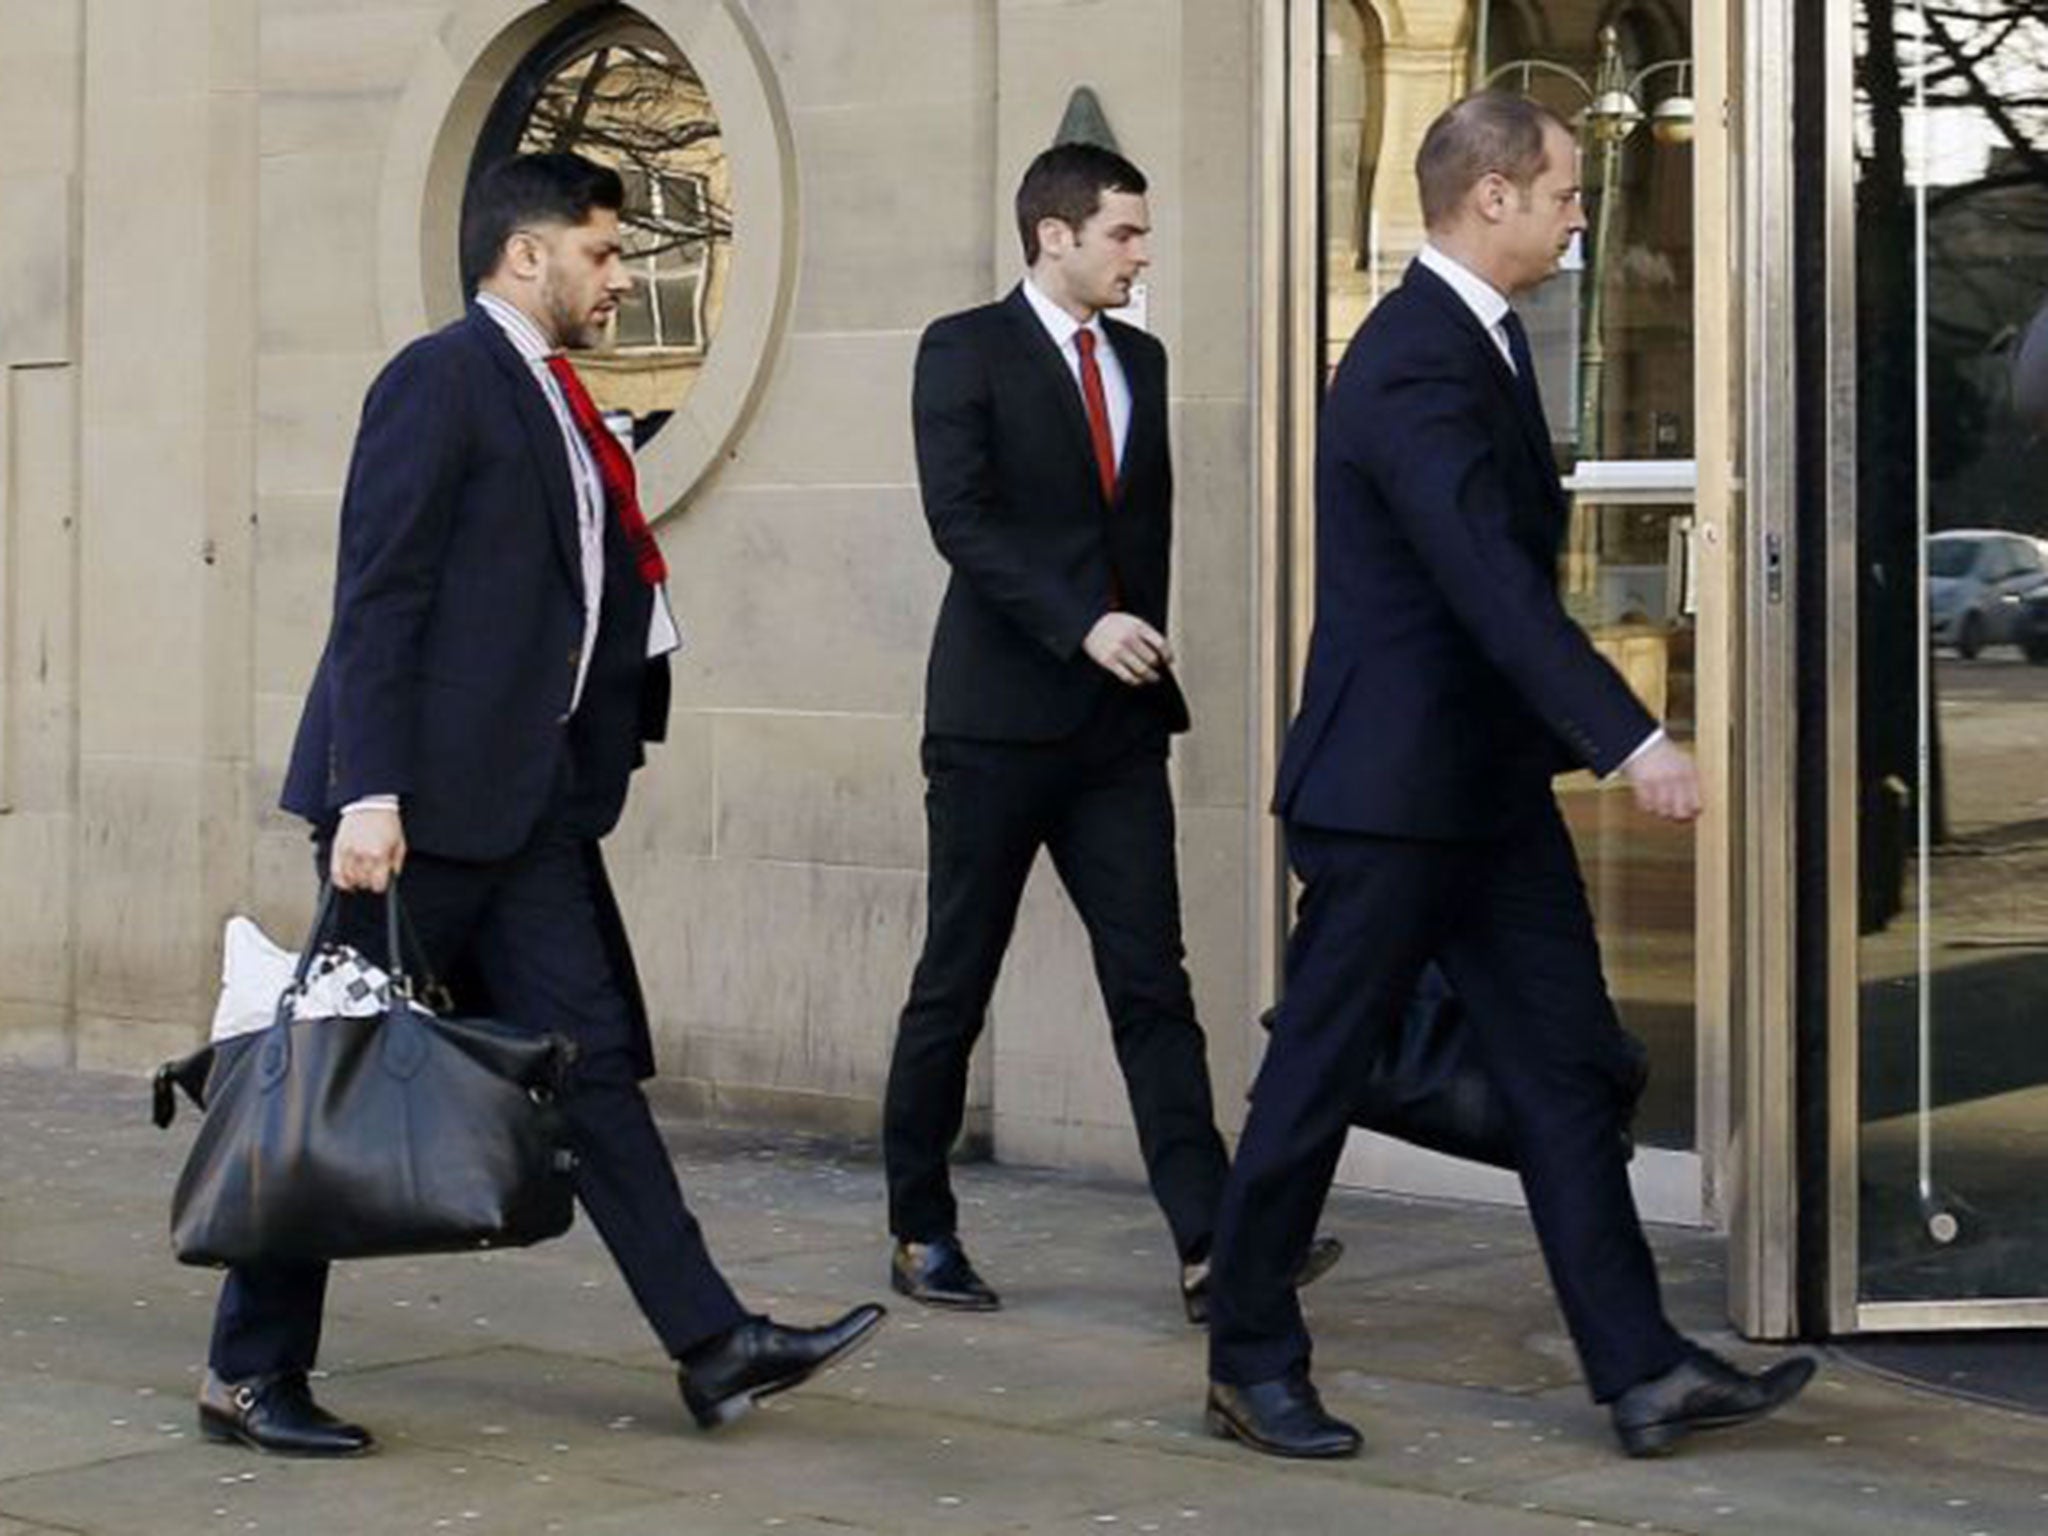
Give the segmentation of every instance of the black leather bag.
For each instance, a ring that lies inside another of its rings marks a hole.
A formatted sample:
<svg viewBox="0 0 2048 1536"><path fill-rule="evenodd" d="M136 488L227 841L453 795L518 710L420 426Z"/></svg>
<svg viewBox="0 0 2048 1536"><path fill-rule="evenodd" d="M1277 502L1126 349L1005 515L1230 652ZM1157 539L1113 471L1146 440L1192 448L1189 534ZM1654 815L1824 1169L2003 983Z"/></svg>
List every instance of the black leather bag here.
<svg viewBox="0 0 2048 1536"><path fill-rule="evenodd" d="M1475 1036L1460 1001L1435 966L1426 969L1397 1029L1367 1067L1353 1108L1353 1124L1447 1155L1514 1171L1517 1165L1508 1110L1481 1064ZM1623 1031L1623 1060L1615 1085L1625 1152L1634 1155L1629 1125L1648 1078L1647 1051L1639 1039ZM1269 1031L1275 1015L1269 1010L1260 1020Z"/></svg>
<svg viewBox="0 0 2048 1536"><path fill-rule="evenodd" d="M573 1160L555 1102L574 1049L563 1037L526 1035L489 1020L437 1017L415 1004L400 945L402 916L395 887L386 899L391 985L387 1008L369 1017L294 1018L294 1006L335 917L336 895L327 887L295 974L270 1025L165 1065L156 1075L153 1116L160 1127L172 1122L177 1089L205 1109L205 1119L176 1187L170 1218L177 1259L200 1266L307 1262L527 1245L559 1235L571 1225Z"/></svg>

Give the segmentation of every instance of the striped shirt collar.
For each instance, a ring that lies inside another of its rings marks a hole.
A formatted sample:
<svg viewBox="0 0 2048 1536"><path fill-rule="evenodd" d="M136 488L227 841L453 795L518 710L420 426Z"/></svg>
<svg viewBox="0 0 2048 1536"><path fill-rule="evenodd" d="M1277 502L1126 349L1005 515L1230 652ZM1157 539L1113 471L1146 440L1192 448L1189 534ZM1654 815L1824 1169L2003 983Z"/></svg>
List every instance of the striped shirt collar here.
<svg viewBox="0 0 2048 1536"><path fill-rule="evenodd" d="M514 305L492 293L479 291L475 298L476 305L494 320L518 352L529 364L544 365L549 357L559 350L551 345L535 323Z"/></svg>

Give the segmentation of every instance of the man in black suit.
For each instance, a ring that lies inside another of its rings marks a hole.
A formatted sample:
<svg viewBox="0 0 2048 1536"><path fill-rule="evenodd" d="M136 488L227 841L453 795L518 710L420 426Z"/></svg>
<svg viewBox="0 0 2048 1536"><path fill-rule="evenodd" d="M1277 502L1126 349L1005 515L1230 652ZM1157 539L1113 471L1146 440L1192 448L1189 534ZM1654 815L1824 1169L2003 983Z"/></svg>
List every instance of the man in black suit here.
<svg viewBox="0 0 2048 1536"><path fill-rule="evenodd" d="M1560 605L1555 568L1568 520L1524 333L1507 300L1543 282L1583 223L1571 130L1528 99L1488 91L1449 108L1427 132L1416 166L1430 239L1400 288L1378 305L1347 351L1325 403L1319 444L1316 620L1303 696L1280 763L1276 802L1303 893L1286 961L1286 986L1223 1204L1212 1277L1210 1429L1281 1456L1345 1456L1359 1449L1357 1431L1324 1412L1309 1376L1310 1342L1287 1277L1309 1239L1343 1145L1357 1068L1397 1021L1425 965L1437 962L1464 1003L1488 1072L1509 1110L1523 1186L1555 1289L1591 1387L1631 1455L1662 1451L1690 1430L1750 1420L1790 1400L1813 1372L1796 1359L1751 1377L1688 1342L1668 1323L1630 1190L1617 1124L1628 1099L1629 1057L1603 977L1589 907L1550 779L1571 766L1625 776L1646 812L1684 822L1699 813L1697 773Z"/></svg>
<svg viewBox="0 0 2048 1536"><path fill-rule="evenodd" d="M1029 274L1003 301L938 320L925 331L915 365L912 410L923 503L937 548L952 568L929 657L924 743L929 866L927 934L896 1038L884 1109L894 1288L925 1304L979 1310L999 1305L962 1248L946 1159L962 1123L968 1067L1032 863L1045 848L1086 926L1149 1177L1182 1263L1183 1302L1197 1321L1205 1305L1206 1263L1227 1157L1215 1125L1205 1051L1184 965L1167 760L1169 737L1189 725L1167 638L1172 493L1165 351L1152 336L1102 314L1126 303L1149 259L1146 178L1122 156L1092 145L1060 144L1037 157L1020 183L1015 212Z"/></svg>
<svg viewBox="0 0 2048 1536"><path fill-rule="evenodd" d="M347 478L331 631L305 705L282 803L311 822L338 890L379 892L398 879L427 960L439 974L479 974L497 1015L514 1026L568 1035L580 1057L562 1106L578 1159L576 1192L656 1333L678 1363L682 1394L697 1423L709 1429L837 1359L876 1326L882 1309L861 1306L823 1329L788 1329L744 1310L711 1259L638 1084L653 1068L644 1007L597 846L621 812L630 775L666 726L669 651L676 647L661 553L641 513L631 459L597 411L561 349L594 345L629 283L620 255L621 178L571 154L521 156L486 171L465 205L462 254L477 295L465 318L401 351L370 388ZM205 1436L290 1454L343 1455L369 1449L370 1436L315 1405L306 1382L318 1348L327 1266L271 1265L230 1270L222 1292L199 1411ZM355 900L346 934L360 949L382 955L378 916Z"/></svg>

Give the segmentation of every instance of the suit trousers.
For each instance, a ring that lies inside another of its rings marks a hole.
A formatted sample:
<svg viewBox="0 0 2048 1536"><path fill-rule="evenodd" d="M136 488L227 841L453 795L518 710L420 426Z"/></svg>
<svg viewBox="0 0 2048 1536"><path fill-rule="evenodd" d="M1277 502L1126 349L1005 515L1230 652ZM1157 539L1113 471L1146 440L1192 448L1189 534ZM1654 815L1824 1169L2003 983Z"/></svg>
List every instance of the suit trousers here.
<svg viewBox="0 0 2048 1536"><path fill-rule="evenodd" d="M1152 1189L1185 1263L1207 1255L1228 1159L1215 1125L1204 1035L1196 1019L1184 959L1176 865L1174 812L1167 777L1167 733L1150 700L1120 687L1110 691L1079 734L1053 743L996 742L928 735L924 743L929 870L927 932L896 1038L883 1111L891 1231L902 1240L925 1241L955 1232L958 1217L946 1159L962 1125L970 1055L982 1028L1027 878L1040 849L1045 848L1085 927Z"/></svg>
<svg viewBox="0 0 2048 1536"><path fill-rule="evenodd" d="M561 1032L577 1044L578 1060L562 1105L577 1158L576 1193L646 1317L671 1356L728 1330L747 1316L708 1252L699 1224L685 1204L669 1156L640 1087L634 1029L599 924L587 848L582 840L550 821L510 860L476 865L412 854L399 886L422 949L438 974L477 974L488 989L494 1017L521 1029ZM229 1270L218 1304L209 1360L215 1372L230 1380L312 1367L319 1343L328 1265L248 1266ZM342 936L365 954L382 961L385 947L382 899L356 895L342 902Z"/></svg>
<svg viewBox="0 0 2048 1536"><path fill-rule="evenodd" d="M1426 842L1288 826L1288 856L1304 887L1286 959L1285 988L1221 1210L1212 1273L1210 1367L1215 1380L1244 1385L1307 1370L1311 1348L1292 1280L1313 1234L1349 1127L1355 1082L1379 1041L1395 1028L1426 963L1436 960L1466 1007L1482 1062L1508 1109L1524 1191L1554 1289L1595 1399L1604 1401L1679 1362L1686 1345L1664 1316L1654 1264L1636 1213L1618 1128L1627 1106L1628 1054L1602 973L1592 918L1571 841L1553 799L1539 814L1503 838L1469 842Z"/></svg>

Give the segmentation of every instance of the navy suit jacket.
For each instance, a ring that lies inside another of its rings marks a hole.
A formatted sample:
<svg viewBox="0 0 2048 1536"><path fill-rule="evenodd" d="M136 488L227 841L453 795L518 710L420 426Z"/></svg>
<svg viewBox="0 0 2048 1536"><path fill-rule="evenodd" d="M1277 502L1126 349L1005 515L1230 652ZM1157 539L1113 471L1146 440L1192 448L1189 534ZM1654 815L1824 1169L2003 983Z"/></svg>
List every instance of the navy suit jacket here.
<svg viewBox="0 0 2048 1536"><path fill-rule="evenodd" d="M406 347L378 376L366 400L343 499L332 627L305 704L282 797L283 807L324 826L351 800L386 791L400 795L408 845L422 853L485 863L516 853L551 807L561 809L574 833L596 839L615 825L644 740L661 737L668 704L667 664L645 656L653 598L614 519L607 516L606 583L599 631L577 713L567 721L585 624L574 492L561 430L528 366L490 316L473 307L463 319Z"/></svg>
<svg viewBox="0 0 2048 1536"><path fill-rule="evenodd" d="M1610 773L1650 735L1656 723L1560 604L1556 570L1569 515L1539 407L1524 403L1511 368L1472 312L1441 278L1416 264L1353 338L1328 393L1320 425L1317 485L1316 616L1301 706L1290 729L1278 776L1275 810L1295 824L1341 831L1429 840L1499 836L1544 807L1554 773L1579 765Z"/></svg>
<svg viewBox="0 0 2048 1536"><path fill-rule="evenodd" d="M933 734L1003 741L1053 741L1072 735L1085 723L1106 689L1125 688L1084 653L1081 642L1113 603L1165 631L1169 598L1172 484L1168 437L1166 353L1155 337L1105 316L1102 325L1131 388L1132 414L1113 502L1103 494L1081 393L1058 349L1019 286L1001 301L934 321L923 334L914 370L912 414L924 510L936 545L953 570L938 617L927 670L926 730ZM1137 692L1157 705L1167 730L1186 729L1187 706L1170 676Z"/></svg>

